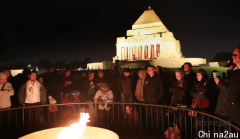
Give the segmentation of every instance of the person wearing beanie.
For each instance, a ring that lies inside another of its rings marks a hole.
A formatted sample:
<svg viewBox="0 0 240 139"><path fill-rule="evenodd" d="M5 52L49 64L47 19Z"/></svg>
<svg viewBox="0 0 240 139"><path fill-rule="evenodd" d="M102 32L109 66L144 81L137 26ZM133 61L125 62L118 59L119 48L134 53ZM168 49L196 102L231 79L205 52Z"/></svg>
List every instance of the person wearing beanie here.
<svg viewBox="0 0 240 139"><path fill-rule="evenodd" d="M2 71L0 74L0 109L4 108L8 108L11 107L11 102L10 97L14 95L14 90L11 84L12 83L7 82L7 77Z"/></svg>

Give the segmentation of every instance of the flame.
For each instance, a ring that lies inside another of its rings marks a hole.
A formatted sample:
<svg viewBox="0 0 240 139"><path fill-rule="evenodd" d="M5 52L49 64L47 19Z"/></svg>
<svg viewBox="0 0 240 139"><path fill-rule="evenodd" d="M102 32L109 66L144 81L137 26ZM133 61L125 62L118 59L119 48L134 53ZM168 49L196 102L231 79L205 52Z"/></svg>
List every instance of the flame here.
<svg viewBox="0 0 240 139"><path fill-rule="evenodd" d="M88 113L80 113L81 115L80 121L77 123L72 124L70 127L66 128L59 134L58 139L80 139L81 137L87 122L91 121L87 119L91 118L90 117Z"/></svg>

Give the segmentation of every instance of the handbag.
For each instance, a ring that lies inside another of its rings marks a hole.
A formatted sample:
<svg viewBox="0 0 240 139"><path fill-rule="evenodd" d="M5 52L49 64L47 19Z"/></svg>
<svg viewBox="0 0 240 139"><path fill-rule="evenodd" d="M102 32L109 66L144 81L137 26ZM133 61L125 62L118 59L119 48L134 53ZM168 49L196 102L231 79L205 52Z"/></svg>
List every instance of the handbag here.
<svg viewBox="0 0 240 139"><path fill-rule="evenodd" d="M193 100L193 101L191 105L190 109L197 109L197 106L198 98L194 99ZM197 113L198 112L192 111L188 111L188 115L192 117L196 117Z"/></svg>

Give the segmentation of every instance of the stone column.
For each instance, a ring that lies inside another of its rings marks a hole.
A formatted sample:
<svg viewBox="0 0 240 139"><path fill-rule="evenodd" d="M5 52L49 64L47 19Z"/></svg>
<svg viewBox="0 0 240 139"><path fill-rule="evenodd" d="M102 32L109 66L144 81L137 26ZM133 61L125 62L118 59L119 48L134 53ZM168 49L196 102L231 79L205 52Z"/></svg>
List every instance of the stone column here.
<svg viewBox="0 0 240 139"><path fill-rule="evenodd" d="M139 50L138 52L139 46L135 46L134 50L135 52L135 58L138 59L139 59Z"/></svg>
<svg viewBox="0 0 240 139"><path fill-rule="evenodd" d="M132 46L129 46L129 57L128 55L129 58L127 59L132 60Z"/></svg>
<svg viewBox="0 0 240 139"><path fill-rule="evenodd" d="M154 44L154 58L157 58L157 44Z"/></svg>
<svg viewBox="0 0 240 139"><path fill-rule="evenodd" d="M152 44L148 45L148 59L152 58L151 57L151 53L152 53L151 49L151 45Z"/></svg>
<svg viewBox="0 0 240 139"><path fill-rule="evenodd" d="M125 58L123 59L128 60L128 48L129 47L125 46L125 56L124 54Z"/></svg>

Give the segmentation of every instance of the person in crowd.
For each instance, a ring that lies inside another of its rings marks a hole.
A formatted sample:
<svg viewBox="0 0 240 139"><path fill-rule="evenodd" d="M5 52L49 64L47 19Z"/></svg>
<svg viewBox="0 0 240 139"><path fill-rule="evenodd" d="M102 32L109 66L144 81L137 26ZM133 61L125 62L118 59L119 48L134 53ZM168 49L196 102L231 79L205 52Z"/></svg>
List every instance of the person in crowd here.
<svg viewBox="0 0 240 139"><path fill-rule="evenodd" d="M77 88L75 80L73 76L71 76L71 71L67 69L65 72L64 76L62 76L60 81L61 89L61 93L60 95L61 99L61 103L63 99L66 94L71 93L77 90Z"/></svg>
<svg viewBox="0 0 240 139"><path fill-rule="evenodd" d="M46 90L42 84L36 80L37 76L37 75L36 71L32 71L29 76L29 80L24 84L20 87L18 95L19 99L19 103L23 106L30 106L39 104L43 104L46 103Z"/></svg>
<svg viewBox="0 0 240 139"><path fill-rule="evenodd" d="M102 83L99 87L99 89L95 95L94 98L94 102L99 102L102 104L99 104L98 109L98 116L101 116L97 118L100 119L101 123L100 124L104 126L108 125L110 122L110 120L107 120L109 119L112 119L110 118L107 119L107 118L107 114L108 114L108 118L109 117L111 117L111 113L110 108L111 110L111 105L109 104L107 104L113 102L113 94L111 90L109 88L108 84L104 83Z"/></svg>
<svg viewBox="0 0 240 139"><path fill-rule="evenodd" d="M163 96L164 92L163 85L161 78L159 78L159 76L155 74L155 67L153 66L148 66L147 71L148 75L146 76L145 81L143 87L143 93L144 101L145 103L158 104L163 102Z"/></svg>
<svg viewBox="0 0 240 139"><path fill-rule="evenodd" d="M14 90L10 82L7 82L7 76L2 72L0 72L0 109L5 108L9 108L11 106L11 102L10 97L14 95Z"/></svg>
<svg viewBox="0 0 240 139"><path fill-rule="evenodd" d="M95 95L96 91L95 90L96 86L95 82L94 73L95 72L91 71L88 73L88 78L86 78L83 82L83 87L82 92L80 97L81 98L79 99L84 101L82 102L93 101L93 99Z"/></svg>
<svg viewBox="0 0 240 139"><path fill-rule="evenodd" d="M19 99L19 102L23 107L28 106L33 106L45 104L47 100L46 91L46 90L43 85L36 80L37 76L37 75L36 71L32 71L29 76L29 80L20 87L18 95ZM31 123L34 121L34 117L37 122L40 122L43 116L42 116L43 114L41 110L41 107L37 107L33 109L25 109L24 113L28 122L27 126L30 130L33 128L33 124Z"/></svg>
<svg viewBox="0 0 240 139"><path fill-rule="evenodd" d="M229 79L228 83L224 82L224 80L223 80L218 77L216 77L214 78L217 85L219 85L220 89L227 90L227 103L229 108L227 110L228 115L232 123L238 125L236 126L240 126L240 118L239 120L240 112L240 100L239 102L240 94L240 86L239 88L240 80L240 45L236 47L233 53L233 63L237 64L236 65L236 67L234 68L232 73Z"/></svg>
<svg viewBox="0 0 240 139"><path fill-rule="evenodd" d="M146 71L144 70L139 70L138 72L138 76L139 78L137 82L135 93L136 98L138 102L143 103L144 102L143 93L143 87L146 76Z"/></svg>
<svg viewBox="0 0 240 139"><path fill-rule="evenodd" d="M3 70L3 72L7 77L7 82L11 83L11 84L14 88L15 83L14 85L15 82L14 81L13 75L12 77L11 70L8 68L7 68ZM18 100L17 93L14 93L13 97L12 95L11 98L11 107L17 107L18 105Z"/></svg>
<svg viewBox="0 0 240 139"><path fill-rule="evenodd" d="M165 72L163 68L161 66L157 66L155 71L157 75L158 75L162 78L163 86L164 91L163 98L165 98L164 100L164 104L169 105L170 105L171 101L172 94L169 92L169 88L173 81L173 79L171 75L167 72Z"/></svg>
<svg viewBox="0 0 240 139"><path fill-rule="evenodd" d="M215 113L218 116L223 119L228 120L229 118L228 119L227 109L229 108L227 102L227 89L226 91L223 87L222 90L220 87L219 90L220 88L219 96L217 102ZM224 67L228 69L229 73L228 71L229 75L226 77L228 78L223 81L227 83L229 78L230 78L230 74L232 73L234 68L235 68L236 65L233 62L233 58L230 58L230 60L228 62Z"/></svg>
<svg viewBox="0 0 240 139"><path fill-rule="evenodd" d="M194 85L190 92L191 96L193 97L192 104L195 104L195 107L200 110L203 111L207 112L209 108L209 95L211 92L211 86L210 82L208 80L208 76L205 70L201 69L199 69L199 71L197 73L197 80Z"/></svg>
<svg viewBox="0 0 240 139"><path fill-rule="evenodd" d="M103 83L108 83L109 84L108 80L103 71L99 70L101 71L98 71L98 77L96 79L96 90L99 90L99 86Z"/></svg>
<svg viewBox="0 0 240 139"><path fill-rule="evenodd" d="M42 84L43 84L43 77L38 77L38 81Z"/></svg>
<svg viewBox="0 0 240 139"><path fill-rule="evenodd" d="M140 122L139 118L140 116L137 110L130 105L126 105L125 107L126 111L124 115L125 118L123 119L125 119L123 125L123 127L121 127L127 131L125 132L139 132L141 131L141 127L139 123Z"/></svg>
<svg viewBox="0 0 240 139"><path fill-rule="evenodd" d="M179 106L177 105L181 106L181 105L185 107L189 107L191 103L190 93L191 87L189 83L186 79L185 76L184 72L180 69L179 69L175 71L176 80L174 81L173 82L171 86L169 88L170 93L174 94L172 96L171 105L174 106Z"/></svg>
<svg viewBox="0 0 240 139"><path fill-rule="evenodd" d="M81 72L79 78L78 85L78 89L80 92L80 93L84 91L84 83L87 79L88 78L86 73L85 72Z"/></svg>
<svg viewBox="0 0 240 139"><path fill-rule="evenodd" d="M150 65L149 67L148 65L147 72L148 73L146 76L143 87L143 93L144 103L151 104L163 104L163 97L164 91L162 82L161 77L158 76L160 75L155 74L155 67ZM148 114L146 121L149 121L145 124L150 130L148 131L153 131L155 135L156 134L158 133L157 128L157 123L156 121L157 117L157 113L158 109L157 107L153 107L152 110L152 114L151 112L151 108L150 106L146 106L145 108L146 110L147 116ZM153 126L150 126L150 124L147 124L148 123L150 123L153 119ZM161 113L160 111L159 113Z"/></svg>
<svg viewBox="0 0 240 139"><path fill-rule="evenodd" d="M55 67L50 67L49 69L49 73L46 77L45 82L45 86L48 93L48 95L50 95L58 101L56 102L61 102L60 99L60 90L59 85L60 87L59 78L57 74L57 71L53 68Z"/></svg>
<svg viewBox="0 0 240 139"><path fill-rule="evenodd" d="M132 80L132 77L130 75L130 70L126 68L126 69L123 70L123 72L124 74L118 78L118 82L117 83L118 89L121 95L121 97L120 102L123 103L132 103L133 101L133 92L134 88ZM125 111L125 106L123 105L121 105L121 112L123 116Z"/></svg>
<svg viewBox="0 0 240 139"><path fill-rule="evenodd" d="M11 73L11 70L7 68L8 69L4 69L3 73L7 76L7 81L11 83L12 85L12 81L13 77Z"/></svg>
<svg viewBox="0 0 240 139"><path fill-rule="evenodd" d="M28 75L31 73L29 72L31 72L29 68L24 68L22 73L20 73L13 77L11 81L12 83L12 85L14 89L14 96L11 97L12 106L10 107L18 107L19 105L18 93L20 88L22 84L26 83L29 79Z"/></svg>
<svg viewBox="0 0 240 139"><path fill-rule="evenodd" d="M193 86L195 81L196 81L196 74L192 69L192 64L190 62L185 62L187 63L184 63L183 68L185 75L185 79L191 84L191 88Z"/></svg>

